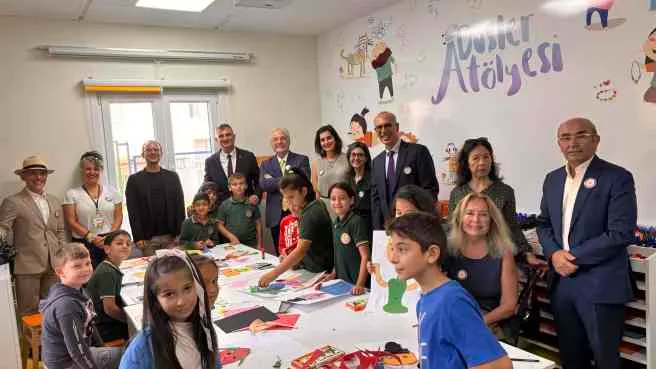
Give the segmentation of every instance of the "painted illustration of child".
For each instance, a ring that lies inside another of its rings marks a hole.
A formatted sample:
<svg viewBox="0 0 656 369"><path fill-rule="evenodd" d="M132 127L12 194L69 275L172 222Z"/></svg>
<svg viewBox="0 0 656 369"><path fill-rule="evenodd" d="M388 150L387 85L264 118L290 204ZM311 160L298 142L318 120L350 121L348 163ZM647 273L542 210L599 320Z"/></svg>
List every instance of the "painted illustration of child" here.
<svg viewBox="0 0 656 369"><path fill-rule="evenodd" d="M598 12L599 14L603 30L608 28L608 14L610 9L613 5L615 0L590 0L590 6L586 12L586 28L590 29L591 25L591 20L594 12Z"/></svg>
<svg viewBox="0 0 656 369"><path fill-rule="evenodd" d="M369 262L367 266L369 273L375 277L376 282L380 287L388 289L388 296L387 303L383 306L383 310L388 313L395 314L408 313L408 308L403 305L403 297L406 291L412 291L418 288L418 284L415 282L408 284L406 280L395 277L385 281L380 271L380 265L377 263L373 263ZM386 245L386 258L391 262L391 250L392 245L389 238Z"/></svg>
<svg viewBox="0 0 656 369"><path fill-rule="evenodd" d="M376 71L379 88L379 98L381 103L391 102L394 97L394 93L392 75L393 75L392 64L396 64L391 50L384 41L380 40L375 46L372 51L372 60L371 65ZM389 90L390 99L384 102L383 99L385 89Z"/></svg>

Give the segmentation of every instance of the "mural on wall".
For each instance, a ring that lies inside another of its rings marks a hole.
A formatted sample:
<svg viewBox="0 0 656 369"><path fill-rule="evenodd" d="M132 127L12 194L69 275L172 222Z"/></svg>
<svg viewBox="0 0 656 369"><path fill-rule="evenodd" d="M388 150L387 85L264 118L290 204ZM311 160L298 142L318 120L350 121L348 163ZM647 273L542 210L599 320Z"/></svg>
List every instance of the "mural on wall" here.
<svg viewBox="0 0 656 369"><path fill-rule="evenodd" d="M610 10L614 4L614 0L590 0L589 6L586 10L586 27L589 31L593 29L592 23L592 18L595 13L599 14L601 28L595 27L594 29L601 29L606 30L609 26L608 19L608 15Z"/></svg>
<svg viewBox="0 0 656 369"><path fill-rule="evenodd" d="M389 48L384 40L378 40L372 51L372 60L371 64L376 73L378 83L379 103L383 104L392 102L394 98L393 75L393 71L392 64L396 72L396 65L394 57L390 48ZM389 95L389 99L384 99L385 91L387 89Z"/></svg>
<svg viewBox="0 0 656 369"><path fill-rule="evenodd" d="M449 142L446 146L444 151L446 155L442 157L441 164L438 169L438 181L442 184L451 186L456 185L457 181L457 164L458 148L453 142Z"/></svg>
<svg viewBox="0 0 656 369"><path fill-rule="evenodd" d="M343 61L342 66L340 66L339 71L342 78L362 78L366 76L366 66L369 58L368 54L369 48L373 43L366 33L359 36L353 52L345 53L345 49L341 49L340 56Z"/></svg>
<svg viewBox="0 0 656 369"><path fill-rule="evenodd" d="M605 102L609 102L614 100L617 96L617 91L613 84L611 80L605 80L600 83L594 87L595 93L595 97L598 101Z"/></svg>
<svg viewBox="0 0 656 369"><path fill-rule="evenodd" d="M358 112L352 116L349 124L349 128L348 132L354 142L360 142L364 143L367 147L371 147L377 142L377 138L372 132L367 130L367 122L365 117L369 110L367 107L364 107L359 114ZM373 141L376 139L376 142Z"/></svg>
<svg viewBox="0 0 656 369"><path fill-rule="evenodd" d="M434 17L436 17L440 15L438 4L441 0L425 0L426 4L426 10L428 14Z"/></svg>
<svg viewBox="0 0 656 369"><path fill-rule="evenodd" d="M482 5L483 1L484 0L466 0L467 5L471 8L474 9L480 9Z"/></svg>
<svg viewBox="0 0 656 369"><path fill-rule="evenodd" d="M564 67L561 46L557 40L541 42L537 47L530 46L530 28L532 14L520 16L518 23L514 17L507 20L499 14L495 23L487 21L472 25L459 25L456 32L445 32L446 46L445 60L441 79L435 95L431 99L432 103L437 105L445 98L452 75L456 76L462 92L479 92L483 88L490 90L502 85L507 76L510 84L506 92L506 96L512 96L518 93L522 86L522 74L527 77L533 78L540 74L562 71ZM505 48L521 47L523 45L529 44L524 50L520 61L514 64L506 64L500 54ZM533 69L531 65L533 57L537 58L539 68ZM479 60L486 60L480 65Z"/></svg>
<svg viewBox="0 0 656 369"><path fill-rule="evenodd" d="M656 28L654 28L648 36L647 39L643 45L643 50L645 54L645 62L644 67L646 72L652 73L652 78L650 82L650 85L644 94L644 101L650 103L656 103Z"/></svg>

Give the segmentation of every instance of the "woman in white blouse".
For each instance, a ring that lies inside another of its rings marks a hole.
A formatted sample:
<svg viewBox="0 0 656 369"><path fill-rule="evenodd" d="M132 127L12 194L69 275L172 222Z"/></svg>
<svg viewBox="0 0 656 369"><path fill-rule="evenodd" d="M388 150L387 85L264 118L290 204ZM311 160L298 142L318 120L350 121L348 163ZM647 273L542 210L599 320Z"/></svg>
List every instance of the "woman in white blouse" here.
<svg viewBox="0 0 656 369"><path fill-rule="evenodd" d="M80 171L83 185L67 190L63 204L63 209L66 223L72 233L73 241L84 243L89 250L94 268L106 257L103 248L104 235L112 231L119 229L122 223L122 197L115 189L101 184L101 177L104 167L104 161L102 155L95 151L90 151L83 154L80 159Z"/></svg>

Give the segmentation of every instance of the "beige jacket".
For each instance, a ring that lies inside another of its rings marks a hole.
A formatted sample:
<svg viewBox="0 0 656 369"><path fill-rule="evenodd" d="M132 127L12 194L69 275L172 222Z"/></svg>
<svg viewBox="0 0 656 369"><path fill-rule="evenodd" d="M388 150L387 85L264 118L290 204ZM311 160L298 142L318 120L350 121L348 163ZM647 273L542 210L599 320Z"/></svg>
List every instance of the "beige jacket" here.
<svg viewBox="0 0 656 369"><path fill-rule="evenodd" d="M65 241L64 222L61 204L57 198L51 195L46 195L50 210L50 214L47 223L44 223L42 214L26 188L21 191L6 198L0 206L0 237L7 239L8 235L13 235L13 244L16 250L14 273L18 275L33 274L39 274L45 272L49 263L51 264L55 253Z"/></svg>

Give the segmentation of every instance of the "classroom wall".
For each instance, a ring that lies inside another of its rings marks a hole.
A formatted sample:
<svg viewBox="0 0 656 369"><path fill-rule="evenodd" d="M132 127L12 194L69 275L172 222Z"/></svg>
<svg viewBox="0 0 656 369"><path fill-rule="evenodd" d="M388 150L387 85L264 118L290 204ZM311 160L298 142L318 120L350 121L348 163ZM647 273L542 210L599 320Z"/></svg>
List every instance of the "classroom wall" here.
<svg viewBox="0 0 656 369"><path fill-rule="evenodd" d="M586 29L586 6L567 6L562 0L403 0L392 6L321 35L318 44L322 115L323 123L334 123L344 135L348 135L350 116L369 106L368 127L372 131L374 114L383 110L393 111L399 117L402 132L428 146L434 157L441 186L439 198L447 200L455 179L453 163L457 152L466 138L486 136L491 141L505 181L515 188L519 211L538 212L544 174L564 164L555 138L558 124L569 117L586 116L596 123L601 136L599 156L632 170L636 181L640 224L656 224L656 209L653 197L656 180L653 163L656 152L656 89L646 103L644 94L656 81L654 69L646 70L643 46L656 26L656 13L648 0L616 1L610 10L608 28L602 29L598 13L593 14L590 29ZM388 90L380 100L376 72L371 64L377 46L383 40L388 46L395 61L393 78L394 96L391 100ZM378 153L383 147L374 140L371 151Z"/></svg>
<svg viewBox="0 0 656 369"><path fill-rule="evenodd" d="M57 172L48 179L48 191L60 197L78 179L77 162L80 154L90 148L89 113L79 82L90 76L99 79L160 79L187 80L229 78L233 88L227 100L227 115L237 134L237 145L254 151L256 155L270 154L269 133L272 128L282 126L289 128L292 135L292 150L311 153L312 145L310 138L320 122L316 38L312 37L222 32L210 30L95 24L0 16L0 125L0 198L19 190L23 184L13 172L26 156L37 153L43 156ZM152 63L49 58L33 48L48 44L130 48L220 50L255 53L256 61L253 65Z"/></svg>

